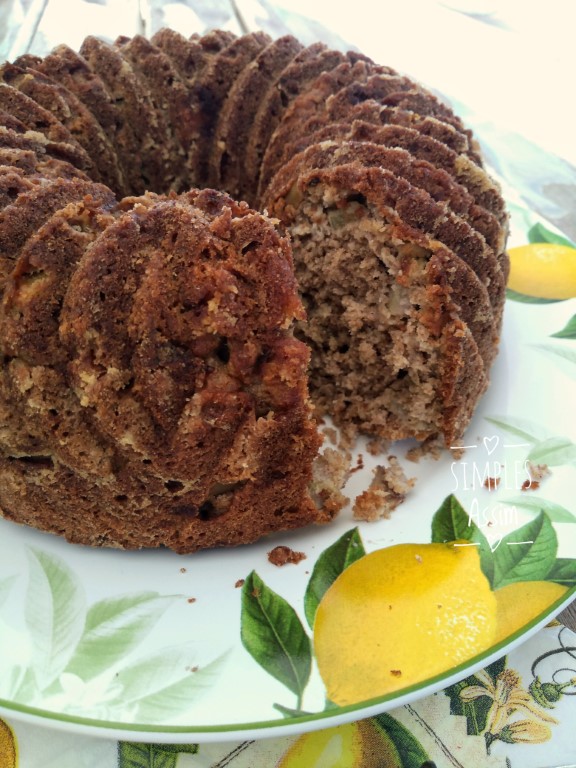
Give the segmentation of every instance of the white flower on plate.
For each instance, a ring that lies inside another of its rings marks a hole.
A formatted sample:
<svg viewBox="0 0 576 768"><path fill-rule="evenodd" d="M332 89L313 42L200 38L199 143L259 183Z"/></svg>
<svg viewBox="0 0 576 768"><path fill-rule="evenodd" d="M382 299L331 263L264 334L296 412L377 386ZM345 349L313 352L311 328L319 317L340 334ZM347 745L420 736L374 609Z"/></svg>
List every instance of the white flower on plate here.
<svg viewBox="0 0 576 768"><path fill-rule="evenodd" d="M105 719L117 708L119 703L118 699L122 692L122 686L115 680L116 676L114 672L104 674L87 681L72 673L65 672L60 675L58 680L61 691L42 700L42 705L48 709L61 712L92 717L98 719ZM129 721L133 714L130 707L122 704L122 719Z"/></svg>

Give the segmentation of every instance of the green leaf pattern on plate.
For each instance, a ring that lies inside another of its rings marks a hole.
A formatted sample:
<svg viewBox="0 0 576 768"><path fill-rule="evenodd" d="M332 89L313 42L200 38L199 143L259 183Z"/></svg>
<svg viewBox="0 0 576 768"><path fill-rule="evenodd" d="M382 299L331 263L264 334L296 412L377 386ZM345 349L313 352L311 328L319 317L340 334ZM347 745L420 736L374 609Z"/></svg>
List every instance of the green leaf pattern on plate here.
<svg viewBox="0 0 576 768"><path fill-rule="evenodd" d="M0 697L25 705L68 714L126 722L163 722L185 714L196 702L205 689L213 687L215 678L221 671L222 657L199 666L195 647L191 643L158 649L152 654L137 655L137 651L167 609L181 599L177 595L163 596L153 592L140 592L102 599L89 606L83 588L73 572L59 557L33 548L28 549L29 575L20 625L13 611L0 616L0 643L12 653L0 655ZM18 580L15 575L0 579L0 605L7 606L10 594Z"/></svg>
<svg viewBox="0 0 576 768"><path fill-rule="evenodd" d="M554 338L567 339L576 340L576 315L573 315L572 317L563 329L551 335Z"/></svg>
<svg viewBox="0 0 576 768"><path fill-rule="evenodd" d="M46 690L60 676L65 669L83 632L86 607L85 594L68 567L49 554L31 548L28 553L30 575L25 608L25 620L32 646L32 666L39 690Z"/></svg>
<svg viewBox="0 0 576 768"><path fill-rule="evenodd" d="M555 562L547 576L548 580L570 587L576 586L576 559L562 558L558 558Z"/></svg>
<svg viewBox="0 0 576 768"><path fill-rule="evenodd" d="M187 745L164 745L121 742L118 747L118 768L176 768L179 753L198 754L198 748L197 744Z"/></svg>
<svg viewBox="0 0 576 768"><path fill-rule="evenodd" d="M174 601L173 597L161 596L153 592L144 592L139 594L102 600L94 604L88 611L83 634L68 667L68 671L82 676L86 679L92 678L114 665L131 652L146 636L156 624L166 610Z"/></svg>
<svg viewBox="0 0 576 768"><path fill-rule="evenodd" d="M366 553L357 528L347 532L321 554L316 563L306 589L304 599L304 609L308 625L312 628L317 607L323 595L340 573L347 567Z"/></svg>
<svg viewBox="0 0 576 768"><path fill-rule="evenodd" d="M529 443L530 448L527 454L527 459L535 464L545 464L549 466L576 465L576 444L567 437L563 436L555 436L539 425L525 419L497 416L499 417L486 417L487 421L497 426L504 431Z"/></svg>
<svg viewBox="0 0 576 768"><path fill-rule="evenodd" d="M0 579L0 608L8 597L15 582L16 582L17 578L16 576L12 576Z"/></svg>
<svg viewBox="0 0 576 768"><path fill-rule="evenodd" d="M528 231L528 239L529 243L551 243L568 246L572 248L576 248L576 244L564 236L559 233L552 231L541 222L536 222Z"/></svg>
<svg viewBox="0 0 576 768"><path fill-rule="evenodd" d="M242 591L242 605L241 638L245 647L264 669L271 674L298 697L298 708L301 704L302 695L310 676L312 652L310 641L296 612L286 600L265 585L257 573L252 572L245 581Z"/></svg>
<svg viewBox="0 0 576 768"><path fill-rule="evenodd" d="M468 545L478 547L482 571L494 590L515 582L548 580L572 587L576 579L576 560L557 558L558 542L556 533L548 515L542 509L534 519L490 544L470 515L453 494L446 498L433 516L430 540L437 543L463 540ZM242 640L246 649L260 666L298 696L298 704L296 710L277 703L276 708L289 718L302 714L301 705L313 661L311 646L295 609L266 585L256 573L252 572L244 582L242 602ZM329 585L350 565L366 553L359 532L356 528L349 531L320 555L310 578L304 601L308 602L307 618L311 628L317 605ZM516 426L524 437L530 435L534 440L533 429L527 422ZM324 709L333 707L329 701Z"/></svg>
<svg viewBox="0 0 576 768"><path fill-rule="evenodd" d="M494 573L494 566L490 544L480 529L471 518L454 495L450 495L444 501L433 517L432 524L432 533L431 542L436 543L464 540L478 546L481 568L488 579L492 584Z"/></svg>
<svg viewBox="0 0 576 768"><path fill-rule="evenodd" d="M543 510L552 522L561 523L576 523L576 515L572 512L561 505L557 503L549 501L538 496L535 497L530 495L525 494L522 496L516 496L508 498L503 498L500 503L533 511L538 514Z"/></svg>
<svg viewBox="0 0 576 768"><path fill-rule="evenodd" d="M537 518L502 538L494 552L494 569L493 588L496 589L512 583L524 581L538 581L546 579L556 559L557 545L557 536L549 519L542 511Z"/></svg>
<svg viewBox="0 0 576 768"><path fill-rule="evenodd" d="M545 344L534 344L530 346L535 349L547 355L551 355L553 359L560 359L561 361L565 361L576 366L576 349L573 347L569 347L557 345L550 343ZM571 372L576 376L576 368Z"/></svg>

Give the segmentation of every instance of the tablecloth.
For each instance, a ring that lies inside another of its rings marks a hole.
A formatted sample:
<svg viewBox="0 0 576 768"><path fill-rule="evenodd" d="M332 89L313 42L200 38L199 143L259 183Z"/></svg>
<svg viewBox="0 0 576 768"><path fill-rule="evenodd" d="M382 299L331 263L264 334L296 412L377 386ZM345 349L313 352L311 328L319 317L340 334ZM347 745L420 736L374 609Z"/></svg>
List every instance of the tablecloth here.
<svg viewBox="0 0 576 768"><path fill-rule="evenodd" d="M517 212L533 211L574 239L576 235L576 151L564 96L574 70L571 40L574 5L558 0L530 7L512 2L428 2L411 0L403 5L356 3L354 9L286 1L272 4L262 0L161 2L129 0L102 2L51 0L20 0L0 5L0 57L9 59L27 50L43 54L59 41L76 46L88 32L112 39L119 34L149 33L166 24L188 34L216 26L240 32L261 27L275 36L291 31L307 43L319 38L340 49L352 43L376 59L436 85L478 134L494 172L506 183ZM576 765L576 634L555 621L506 656L448 689L367 720L295 736L231 742L219 741L165 745L122 741L90 734L90 728L62 729L53 723L7 715L0 722L0 768L186 768L301 766L356 768L386 767L541 768ZM393 12L395 17L395 36L384 35Z"/></svg>

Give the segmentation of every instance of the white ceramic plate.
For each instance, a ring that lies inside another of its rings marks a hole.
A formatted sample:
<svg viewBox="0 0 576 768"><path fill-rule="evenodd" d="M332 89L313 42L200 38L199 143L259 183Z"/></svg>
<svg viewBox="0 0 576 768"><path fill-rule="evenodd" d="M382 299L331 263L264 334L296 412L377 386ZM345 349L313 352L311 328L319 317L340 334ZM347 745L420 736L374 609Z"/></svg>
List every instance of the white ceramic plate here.
<svg viewBox="0 0 576 768"><path fill-rule="evenodd" d="M553 303L508 302L503 339L490 386L465 437L466 451L461 458L446 451L441 460L423 459L417 465L404 459L408 445L400 444L388 452L397 455L408 475L418 478L415 488L389 519L374 523L356 523L349 508L331 525L273 537L252 546L181 556L165 551L127 553L73 546L55 537L0 520L0 714L62 729L135 741L182 742L232 739L298 733L372 715L429 694L471 674L528 637L574 598L576 567L576 428L574 410L574 378L576 374L576 339L552 337L576 314L576 303L572 300ZM438 533L433 517L448 497L459 501L444 507L444 521L466 538L476 525L485 535L486 560L497 564L494 586L512 580L561 580L569 589L543 612L538 608L506 642L414 686L346 707L325 707L326 691L309 647L313 635L304 611L305 597L322 570L338 568L333 553L353 535L364 553L402 542L427 543ZM365 445L357 446L366 466L352 476L348 490L352 498L368 486L373 466L387 458L370 456ZM300 563L276 567L268 561L268 552L280 543L306 555ZM522 491L528 459L549 466L550 473L535 490ZM515 208L513 241L524 243L533 220L527 212ZM258 596L251 619L242 608L242 593ZM483 485L487 476L502 478L499 487L491 492ZM241 625L253 639L243 645Z"/></svg>

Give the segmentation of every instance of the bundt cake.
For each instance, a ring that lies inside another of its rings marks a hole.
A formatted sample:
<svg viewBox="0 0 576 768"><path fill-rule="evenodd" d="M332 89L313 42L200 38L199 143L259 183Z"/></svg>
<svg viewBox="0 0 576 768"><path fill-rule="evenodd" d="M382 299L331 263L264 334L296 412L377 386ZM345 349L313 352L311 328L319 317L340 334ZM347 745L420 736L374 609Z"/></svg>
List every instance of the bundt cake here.
<svg viewBox="0 0 576 768"><path fill-rule="evenodd" d="M326 491L314 487L314 464L321 445L317 419L326 415L351 434L364 433L389 440L441 438L448 446L460 439L487 384L500 333L508 266L506 251L507 216L499 188L484 170L478 144L451 109L414 81L363 56L258 33L240 36L218 30L188 39L165 28L149 39L120 37L113 45L89 36L77 52L61 44L45 57L26 55L0 67L0 513L7 519L59 534L76 543L124 548L167 547L179 552L251 542L269 533L329 521L339 508Z"/></svg>

